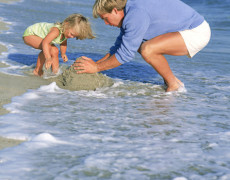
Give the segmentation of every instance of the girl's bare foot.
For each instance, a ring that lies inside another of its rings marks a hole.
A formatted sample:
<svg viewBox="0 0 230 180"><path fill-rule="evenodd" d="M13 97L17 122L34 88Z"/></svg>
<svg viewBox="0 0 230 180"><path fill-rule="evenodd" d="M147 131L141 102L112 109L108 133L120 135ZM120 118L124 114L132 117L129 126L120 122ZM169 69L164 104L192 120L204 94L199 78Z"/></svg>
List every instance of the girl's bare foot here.
<svg viewBox="0 0 230 180"><path fill-rule="evenodd" d="M34 68L33 74L36 76L42 76L43 75L43 71L38 71L35 69Z"/></svg>
<svg viewBox="0 0 230 180"><path fill-rule="evenodd" d="M52 73L56 75L57 73L58 75L59 70L60 69L52 69Z"/></svg>

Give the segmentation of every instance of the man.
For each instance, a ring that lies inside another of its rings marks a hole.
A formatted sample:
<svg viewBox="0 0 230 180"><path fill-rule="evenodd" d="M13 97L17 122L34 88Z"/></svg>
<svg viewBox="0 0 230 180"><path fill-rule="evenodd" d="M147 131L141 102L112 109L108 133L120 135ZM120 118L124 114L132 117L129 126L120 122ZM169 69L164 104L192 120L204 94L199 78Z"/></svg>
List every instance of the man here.
<svg viewBox="0 0 230 180"><path fill-rule="evenodd" d="M93 9L93 15L95 18L99 16L108 25L120 28L120 34L117 39L114 46L110 50L103 58L96 62L89 58L83 57L84 60L78 60L76 69L81 70L77 73L93 73L115 68L126 62L130 61L134 56L137 51L142 55L143 59L153 67L163 78L167 86L166 92L175 91L184 84L174 76L164 55L170 55L179 56L186 55L191 58L198 52L206 46L210 39L211 32L208 24L201 15L189 6L179 0L96 0Z"/></svg>

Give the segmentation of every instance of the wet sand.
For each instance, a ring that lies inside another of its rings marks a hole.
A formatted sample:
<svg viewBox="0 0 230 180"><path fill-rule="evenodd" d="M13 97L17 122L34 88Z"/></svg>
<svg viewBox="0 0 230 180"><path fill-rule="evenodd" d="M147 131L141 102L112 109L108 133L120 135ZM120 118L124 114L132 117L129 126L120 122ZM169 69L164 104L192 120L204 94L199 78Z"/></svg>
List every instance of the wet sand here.
<svg viewBox="0 0 230 180"><path fill-rule="evenodd" d="M4 104L10 103L12 97L20 95L24 93L29 89L32 89L40 87L40 85L44 84L48 84L48 82L40 78L36 77L28 77L14 76L1 73L0 74L0 115L2 115L7 113L9 112L5 109L3 107ZM19 144L24 141L19 140L4 138L5 137L0 137L0 150L9 147L15 146ZM0 21L0 33L9 29L9 24ZM0 55L1 57L2 53L7 51L7 47L0 43ZM19 0L0 0L0 3L9 3L16 2ZM0 62L0 68L5 67L6 67L6 65Z"/></svg>
<svg viewBox="0 0 230 180"><path fill-rule="evenodd" d="M112 86L113 84L113 80L110 78L101 73L85 74L77 74L77 70L74 69L74 66L70 66L72 67L67 68L63 73L56 78L50 79L51 82L55 81L57 85L58 86L63 89L67 89L71 91L86 90L96 90L97 88L108 87ZM80 59L81 57L77 58Z"/></svg>
<svg viewBox="0 0 230 180"><path fill-rule="evenodd" d="M9 112L5 109L3 107L4 104L7 104L11 102L11 98L15 96L18 96L24 93L29 89L34 89L39 87L43 84L48 84L50 83L46 81L41 78L33 76L34 77L28 77L14 76L1 73L0 74L0 115L3 115ZM7 147L11 147L19 144L23 141L12 139L11 139L0 137L0 150ZM0 63L0 68L5 66L4 64Z"/></svg>
<svg viewBox="0 0 230 180"><path fill-rule="evenodd" d="M0 3L5 3L9 4L15 2L19 2L19 0L0 0Z"/></svg>
<svg viewBox="0 0 230 180"><path fill-rule="evenodd" d="M11 139L0 137L0 150L8 147L12 147L17 145L23 142L23 141Z"/></svg>
<svg viewBox="0 0 230 180"><path fill-rule="evenodd" d="M10 103L12 97L17 96L18 96L24 93L29 89L34 89L38 88L42 85L45 85L51 83L39 77L33 76L18 76L8 75L0 72L0 85L1 83L0 90L0 115L7 113L7 109L6 111L2 106L5 104ZM0 63L0 68L5 66L4 64Z"/></svg>
<svg viewBox="0 0 230 180"><path fill-rule="evenodd" d="M0 116L9 113L3 106L11 102L12 97L21 95L25 93L29 89L36 89L43 85L47 85L55 81L60 88L67 89L72 91L79 90L96 90L96 88L107 87L113 85L113 81L108 77L100 73L90 74L76 74L76 70L72 67L65 69L64 73L55 78L46 79L32 75L22 76L10 75L0 72ZM20 144L23 141L5 138L0 136L0 150L4 148ZM8 30L10 25L4 22L0 22L0 33ZM0 43L0 57L2 54L2 52L8 52L7 47ZM0 69L8 66L0 61ZM0 0L0 3L9 3L15 1L8 1Z"/></svg>

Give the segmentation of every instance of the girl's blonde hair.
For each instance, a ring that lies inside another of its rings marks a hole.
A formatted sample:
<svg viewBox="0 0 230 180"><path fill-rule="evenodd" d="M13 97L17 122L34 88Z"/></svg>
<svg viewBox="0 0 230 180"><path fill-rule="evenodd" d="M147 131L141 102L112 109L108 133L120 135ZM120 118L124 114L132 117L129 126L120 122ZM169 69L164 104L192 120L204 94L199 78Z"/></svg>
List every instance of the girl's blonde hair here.
<svg viewBox="0 0 230 180"><path fill-rule="evenodd" d="M93 7L93 17L97 18L100 14L111 13L114 8L116 8L118 10L123 10L125 7L127 0L96 0Z"/></svg>
<svg viewBox="0 0 230 180"><path fill-rule="evenodd" d="M92 39L96 37L93 35L90 23L87 18L80 14L75 13L77 14L72 14L65 19L62 23L55 23L61 25L61 31L63 32L67 29L73 28L78 35L76 39L81 39L79 40L87 39L85 38Z"/></svg>

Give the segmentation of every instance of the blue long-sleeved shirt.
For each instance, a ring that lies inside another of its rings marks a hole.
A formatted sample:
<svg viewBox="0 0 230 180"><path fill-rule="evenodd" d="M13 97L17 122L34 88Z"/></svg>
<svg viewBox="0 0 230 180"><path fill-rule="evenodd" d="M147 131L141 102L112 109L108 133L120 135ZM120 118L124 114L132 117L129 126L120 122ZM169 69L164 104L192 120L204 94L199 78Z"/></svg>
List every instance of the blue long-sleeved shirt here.
<svg viewBox="0 0 230 180"><path fill-rule="evenodd" d="M157 36L167 33L172 32L176 32L197 27L199 25L204 21L204 17L199 14L192 8L186 4L179 0L127 0L127 2L124 11L125 16L123 20L122 26L120 29L120 35L118 36L114 46L110 48L110 54L115 54L118 61L122 64L129 61L133 59L142 42L145 40L149 40Z"/></svg>

